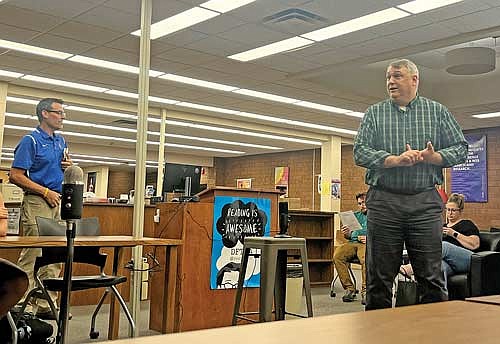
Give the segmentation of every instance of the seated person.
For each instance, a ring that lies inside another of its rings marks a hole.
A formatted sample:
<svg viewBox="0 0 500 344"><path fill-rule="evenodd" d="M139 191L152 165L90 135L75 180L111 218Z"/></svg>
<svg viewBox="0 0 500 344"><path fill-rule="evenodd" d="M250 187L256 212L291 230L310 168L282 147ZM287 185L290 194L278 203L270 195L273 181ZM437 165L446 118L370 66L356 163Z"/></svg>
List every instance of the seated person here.
<svg viewBox="0 0 500 344"><path fill-rule="evenodd" d="M469 271L471 257L475 250L479 248L480 242L479 235L479 231L476 225L471 220L463 219L464 201L464 195L455 193L450 195L446 204L446 222L443 228L442 255L442 269L444 273L445 285L449 276ZM412 274L411 264L408 264L401 267L401 273Z"/></svg>
<svg viewBox="0 0 500 344"><path fill-rule="evenodd" d="M453 193L450 196L446 205L446 223L443 228L442 257L442 267L446 283L449 276L469 271L471 256L474 251L478 249L480 244L479 231L476 225L471 220L463 219L464 199L464 195Z"/></svg>
<svg viewBox="0 0 500 344"><path fill-rule="evenodd" d="M342 299L345 302L351 302L356 299L355 288L350 276L348 269L349 265L348 260L357 257L361 263L362 269L362 298L361 303L365 305L366 289L366 278L365 255L366 248L367 210L365 202L366 193L361 193L356 195L356 199L360 210L353 213L362 227L360 230L352 230L343 224L341 230L348 242L336 248L334 254L334 264L343 287L346 292Z"/></svg>

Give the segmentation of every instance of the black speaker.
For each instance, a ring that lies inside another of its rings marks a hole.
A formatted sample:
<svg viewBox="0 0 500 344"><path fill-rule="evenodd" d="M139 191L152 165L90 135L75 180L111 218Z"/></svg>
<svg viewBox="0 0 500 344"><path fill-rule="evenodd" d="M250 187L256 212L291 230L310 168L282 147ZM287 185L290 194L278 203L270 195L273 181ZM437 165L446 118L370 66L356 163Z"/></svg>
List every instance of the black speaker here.
<svg viewBox="0 0 500 344"><path fill-rule="evenodd" d="M286 202L279 202L279 226L280 230L279 232L279 236L287 236L288 238L288 228L290 219L288 211L288 203Z"/></svg>

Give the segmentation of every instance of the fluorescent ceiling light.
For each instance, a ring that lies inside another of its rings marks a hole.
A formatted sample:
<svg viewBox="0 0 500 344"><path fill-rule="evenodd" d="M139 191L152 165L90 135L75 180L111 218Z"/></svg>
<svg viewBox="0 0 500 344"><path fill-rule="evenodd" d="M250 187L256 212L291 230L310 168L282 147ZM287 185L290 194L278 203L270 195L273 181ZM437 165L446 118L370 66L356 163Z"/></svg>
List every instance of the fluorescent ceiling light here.
<svg viewBox="0 0 500 344"><path fill-rule="evenodd" d="M2 76L12 78L18 78L24 75L23 73L14 72L5 70L0 70L0 76Z"/></svg>
<svg viewBox="0 0 500 344"><path fill-rule="evenodd" d="M250 113L245 112L241 112L234 115L247 118L260 119L258 120L270 121L275 123L286 124L296 126L306 127L306 128L323 130L327 131L332 132L342 133L352 135L356 135L357 131L334 127L318 124L293 120L282 118Z"/></svg>
<svg viewBox="0 0 500 344"><path fill-rule="evenodd" d="M111 89L104 92L104 93L113 95L125 97L130 98L138 99L138 94L136 93L129 92Z"/></svg>
<svg viewBox="0 0 500 344"><path fill-rule="evenodd" d="M151 101L163 104L167 104L167 105L171 104L175 104L179 102L180 101L174 100L154 96L150 96L149 95L148 100Z"/></svg>
<svg viewBox="0 0 500 344"><path fill-rule="evenodd" d="M187 145L170 143L165 143L165 146L168 147L180 148L197 150L210 151L233 154L245 154L245 152L241 151L228 150L215 148L203 147Z"/></svg>
<svg viewBox="0 0 500 344"><path fill-rule="evenodd" d="M224 91L233 91L239 88L237 87L231 86L218 83L211 82L192 78L181 76L173 74L164 74L158 78L183 83L203 87Z"/></svg>
<svg viewBox="0 0 500 344"><path fill-rule="evenodd" d="M362 112L358 112L353 111L346 113L346 115L360 118L363 118L365 114Z"/></svg>
<svg viewBox="0 0 500 344"><path fill-rule="evenodd" d="M90 91L102 93L110 89L78 83L61 80L43 77L32 75L26 75L21 78L23 79L38 82L55 85L57 86L73 88L77 89Z"/></svg>
<svg viewBox="0 0 500 344"><path fill-rule="evenodd" d="M232 92L236 93L241 94L253 97L279 102L286 103L290 104L300 102L298 101L300 100L291 98L262 92L246 89L239 89Z"/></svg>
<svg viewBox="0 0 500 344"><path fill-rule="evenodd" d="M166 124L171 125L183 127L194 128L211 131L223 132L228 133L246 136L257 137L275 140L280 140L284 141L300 143L314 145L321 145L320 141L309 140L276 135L241 130L225 128L212 126L190 122L186 122L173 120L166 120Z"/></svg>
<svg viewBox="0 0 500 344"><path fill-rule="evenodd" d="M220 13L198 7L195 7L178 14L155 23L151 25L150 32L150 39L153 40L186 28L220 15ZM141 30L137 30L131 33L132 35L141 36Z"/></svg>
<svg viewBox="0 0 500 344"><path fill-rule="evenodd" d="M309 45L315 43L315 42L305 38L304 34L302 37L297 36L263 46L239 53L228 56L228 58L244 62L283 52L295 49Z"/></svg>
<svg viewBox="0 0 500 344"><path fill-rule="evenodd" d="M341 36L352 32L357 31L399 19L410 15L410 14L396 8L389 8L387 9L376 12L333 25L301 35L303 37L316 41L321 41L335 37Z"/></svg>
<svg viewBox="0 0 500 344"><path fill-rule="evenodd" d="M34 100L25 98L14 97L12 96L8 96L6 97L7 101L9 101L23 104L36 105L37 105L39 101Z"/></svg>
<svg viewBox="0 0 500 344"><path fill-rule="evenodd" d="M69 105L64 109L67 110L77 111L81 112L95 114L99 114L107 116L123 118L128 118L136 120L138 116L134 115L128 114L110 111L97 109L90 108L73 105Z"/></svg>
<svg viewBox="0 0 500 344"><path fill-rule="evenodd" d="M211 0L199 5L201 7L221 13L225 13L232 10L253 2L257 0Z"/></svg>
<svg viewBox="0 0 500 344"><path fill-rule="evenodd" d="M396 6L396 7L411 13L416 14L431 10L437 8L464 1L462 0L416 0L400 5Z"/></svg>
<svg viewBox="0 0 500 344"><path fill-rule="evenodd" d="M239 112L238 110L234 110L222 108L211 106L186 102L181 102L174 104L177 106L192 108L209 111L228 114L235 114Z"/></svg>
<svg viewBox="0 0 500 344"><path fill-rule="evenodd" d="M89 65L110 69L131 73L135 74L139 74L139 68L135 66L118 63L89 57L79 55L75 55L68 59L71 61ZM153 77L157 77L165 73L153 70L149 70L149 76Z"/></svg>
<svg viewBox="0 0 500 344"><path fill-rule="evenodd" d="M75 162L79 162L94 163L108 165L120 165L122 164L118 162L104 161L98 160L82 159L76 158L72 158L72 161Z"/></svg>
<svg viewBox="0 0 500 344"><path fill-rule="evenodd" d="M47 57L55 58L60 59L66 59L74 54L66 53L54 50L42 48L25 44L4 40L0 39L0 47L13 50L39 55Z"/></svg>
<svg viewBox="0 0 500 344"><path fill-rule="evenodd" d="M222 144L240 146L257 148L264 149L275 150L279 150L284 149L279 147L261 145L255 144L245 143L233 141L229 141L216 139L196 137L190 136L181 135L173 134L168 134L168 133L164 136L168 137L184 139L199 141L205 142L218 143Z"/></svg>
<svg viewBox="0 0 500 344"><path fill-rule="evenodd" d="M97 156L93 155L79 154L71 153L71 157L89 158L92 159L100 159L117 161L124 162L134 162L137 160L133 159L119 158L104 156Z"/></svg>
<svg viewBox="0 0 500 344"><path fill-rule="evenodd" d="M472 115L472 117L483 119L488 118L500 117L500 112L495 112L493 113L486 113L482 114Z"/></svg>
<svg viewBox="0 0 500 344"><path fill-rule="evenodd" d="M306 101L300 101L296 103L293 104L300 106L324 111L337 113L341 114L345 114L349 112L351 112L351 110L344 109L332 106L320 104L312 102Z"/></svg>

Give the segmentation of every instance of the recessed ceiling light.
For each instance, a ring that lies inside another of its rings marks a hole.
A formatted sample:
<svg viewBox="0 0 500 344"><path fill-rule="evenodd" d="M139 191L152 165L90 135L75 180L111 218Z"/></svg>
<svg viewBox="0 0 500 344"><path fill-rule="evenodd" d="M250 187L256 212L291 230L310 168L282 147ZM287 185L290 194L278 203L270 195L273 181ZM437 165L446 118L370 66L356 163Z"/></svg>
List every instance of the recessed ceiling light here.
<svg viewBox="0 0 500 344"><path fill-rule="evenodd" d="M193 108L215 112L229 114L235 114L239 112L238 110L234 110L222 108L211 106L186 102L180 102L175 104L177 106L192 108Z"/></svg>
<svg viewBox="0 0 500 344"><path fill-rule="evenodd" d="M34 100L25 98L14 97L12 96L8 96L6 97L7 101L19 103L33 105L37 105L39 101Z"/></svg>
<svg viewBox="0 0 500 344"><path fill-rule="evenodd" d="M186 28L220 15L220 13L210 10L198 7L194 7L171 17L164 19L151 25L150 32L150 39L153 40ZM132 35L141 36L141 30L137 30L131 33Z"/></svg>
<svg viewBox="0 0 500 344"><path fill-rule="evenodd" d="M489 118L500 117L500 112L496 112L492 113L487 113L472 115L472 117L483 119Z"/></svg>
<svg viewBox="0 0 500 344"><path fill-rule="evenodd" d="M192 140L206 142L217 143L221 144L248 147L263 149L275 150L279 150L283 149L283 148L272 146L268 146L255 144L247 143L232 141L223 140L207 138L188 136L184 135L170 134L166 133L165 136L175 138Z"/></svg>
<svg viewBox="0 0 500 344"><path fill-rule="evenodd" d="M266 138L266 139L279 140L306 144L313 145L321 145L322 143L318 141L296 138L262 133L248 131L242 130L219 127L212 126L190 122L179 121L173 120L166 120L166 124L184 127L195 128L204 130L222 132L240 135L246 136Z"/></svg>
<svg viewBox="0 0 500 344"><path fill-rule="evenodd" d="M5 70L0 70L0 76L2 76L12 78L18 78L24 75L23 73L14 72Z"/></svg>
<svg viewBox="0 0 500 344"><path fill-rule="evenodd" d="M75 55L68 59L70 61L76 62L89 65L110 69L131 73L135 74L139 74L139 67L135 66L118 63L89 57L79 55ZM149 70L149 76L153 77L157 77L165 73L153 70Z"/></svg>
<svg viewBox="0 0 500 344"><path fill-rule="evenodd" d="M387 9L376 12L333 25L301 35L301 36L318 42L335 37L341 36L346 34L364 29L385 23L411 15L410 14L396 8L389 8Z"/></svg>
<svg viewBox="0 0 500 344"><path fill-rule="evenodd" d="M32 75L26 75L21 78L22 79L38 82L55 85L57 86L73 88L77 89L90 91L102 93L108 90L108 88L99 87L90 85L72 82L61 80L43 77Z"/></svg>
<svg viewBox="0 0 500 344"><path fill-rule="evenodd" d="M320 104L312 102L306 101L300 101L298 102L293 104L300 106L330 112L342 114L346 114L347 113L352 111L350 110L344 109L332 106Z"/></svg>
<svg viewBox="0 0 500 344"><path fill-rule="evenodd" d="M55 58L60 59L66 59L74 54L66 53L54 50L42 48L21 43L14 42L0 39L0 47L13 50L39 55L47 57Z"/></svg>
<svg viewBox="0 0 500 344"><path fill-rule="evenodd" d="M290 104L299 102L299 100L297 99L266 93L247 89L239 89L232 91L235 93L259 98L278 102Z"/></svg>
<svg viewBox="0 0 500 344"><path fill-rule="evenodd" d="M232 91L238 89L238 87L231 86L218 83L211 82L192 78L181 76L173 74L164 74L158 78L183 83L203 87L224 91Z"/></svg>
<svg viewBox="0 0 500 344"><path fill-rule="evenodd" d="M464 1L462 0L415 0L401 5L397 5L396 7L409 12L413 14L417 14L437 8Z"/></svg>
<svg viewBox="0 0 500 344"><path fill-rule="evenodd" d="M206 2L199 5L201 7L215 11L221 13L225 13L232 10L253 2L257 0L211 0Z"/></svg>
<svg viewBox="0 0 500 344"><path fill-rule="evenodd" d="M315 43L313 40L307 39L303 37L296 36L291 38L280 41L263 46L239 53L228 56L228 58L240 61L245 62L272 55L306 46Z"/></svg>

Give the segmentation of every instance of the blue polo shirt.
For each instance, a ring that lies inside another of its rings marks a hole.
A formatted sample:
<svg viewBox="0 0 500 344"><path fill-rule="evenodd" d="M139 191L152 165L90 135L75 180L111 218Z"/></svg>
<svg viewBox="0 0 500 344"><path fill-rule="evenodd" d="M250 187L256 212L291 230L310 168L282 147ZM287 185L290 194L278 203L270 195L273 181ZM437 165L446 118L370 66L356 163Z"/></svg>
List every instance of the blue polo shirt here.
<svg viewBox="0 0 500 344"><path fill-rule="evenodd" d="M63 172L61 166L64 150L67 146L65 140L61 135L57 134L50 136L38 126L32 133L23 137L15 149L14 154L14 160L11 167L25 170L27 175L33 182L58 192L62 192Z"/></svg>

